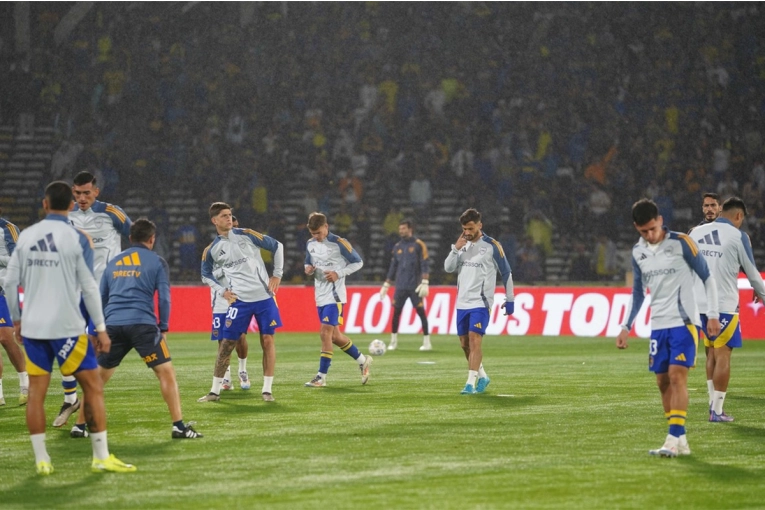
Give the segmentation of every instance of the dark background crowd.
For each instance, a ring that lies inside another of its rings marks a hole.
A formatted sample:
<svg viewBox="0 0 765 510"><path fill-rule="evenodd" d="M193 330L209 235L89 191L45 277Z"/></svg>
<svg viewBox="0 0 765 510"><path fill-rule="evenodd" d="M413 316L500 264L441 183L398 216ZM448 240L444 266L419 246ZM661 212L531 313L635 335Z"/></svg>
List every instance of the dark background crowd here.
<svg viewBox="0 0 765 510"><path fill-rule="evenodd" d="M457 218L467 206L483 211L485 231L503 243L517 281L621 280L628 265L625 253L637 237L630 220L630 204L644 196L654 199L671 229L684 231L701 220L702 192L742 197L750 211L744 228L750 235L763 268L765 181L763 146L765 106L765 24L760 3L425 3L411 2L379 3L95 3L65 38L56 33L75 2L29 3L30 49L21 53L13 40L16 2L0 3L0 124L13 127L13 138L0 160L12 158L15 143L50 127L50 158L40 184L88 169L100 178L101 199L147 215L157 223L166 241L158 247L171 263L175 282L198 281L199 258L214 234L206 212L211 201L229 201L242 225L262 231L286 243L288 281L301 282L306 213L316 209L328 213L333 231L349 238L370 264L361 273L362 280L382 279L388 261L384 254L396 240L397 222L410 217L434 254L434 283L449 282L440 269L445 251L459 233ZM170 194L196 214L168 208Z"/></svg>

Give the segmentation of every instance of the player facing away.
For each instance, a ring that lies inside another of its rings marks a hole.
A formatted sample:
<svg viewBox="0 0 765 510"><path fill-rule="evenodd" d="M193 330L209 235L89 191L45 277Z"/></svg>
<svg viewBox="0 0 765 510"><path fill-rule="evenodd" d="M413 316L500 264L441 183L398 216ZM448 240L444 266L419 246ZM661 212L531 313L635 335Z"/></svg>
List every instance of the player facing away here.
<svg viewBox="0 0 765 510"><path fill-rule="evenodd" d="M19 405L24 406L28 400L28 375L26 371L24 354L14 339L13 324L5 297L5 292L1 286L7 271L7 267L19 236L19 230L15 225L4 218L0 218L0 226L3 236L0 246L0 341L19 377ZM6 404L2 382L3 368L2 358L0 355L0 407Z"/></svg>
<svg viewBox="0 0 765 510"><path fill-rule="evenodd" d="M122 250L121 245L122 237L128 238L130 232L131 220L120 207L97 200L99 193L96 179L91 173L84 171L78 173L73 180L72 190L77 207L68 214L70 223L90 236L93 243L94 253L94 274L98 285L108 261ZM73 377L64 376L62 383L64 390L64 402L58 415L54 420L52 427L61 427L67 422L72 413L76 412L80 406L76 392L77 384ZM92 321L88 320L88 333L92 341L95 334ZM85 316L87 311L82 306Z"/></svg>
<svg viewBox="0 0 765 510"><path fill-rule="evenodd" d="M461 345L468 362L468 378L465 386L461 393L468 395L484 392L491 380L482 365L482 339L489 321L496 285L496 273L500 273L505 291L505 301L502 306L506 315L512 315L514 311L514 290L511 269L500 243L482 232L481 214L475 209L469 208L459 218L462 229L462 233L447 255L444 265L445 272L458 274L458 288L456 305L457 319L457 331Z"/></svg>
<svg viewBox="0 0 765 510"><path fill-rule="evenodd" d="M221 333L228 309L228 301L215 289L211 288L211 303L213 319L212 318L211 340L217 343L218 348L220 348ZM241 390L249 390L251 386L246 367L248 352L248 345L245 332L240 337L236 345L236 350L238 358L238 375L240 383ZM230 354L229 359L225 361L227 366L221 387L223 391L233 390L233 384L230 373ZM226 288L228 283L222 270L219 270L214 273L215 278L218 280L222 287ZM232 215L232 222L233 228L238 228L239 224L236 217Z"/></svg>
<svg viewBox="0 0 765 510"><path fill-rule="evenodd" d="M100 282L100 293L104 311L107 333L112 341L110 352L98 355L99 375L105 386L126 355L134 348L148 367L152 369L160 382L160 390L170 412L172 423L171 437L175 439L193 439L204 437L194 430L191 422L184 425L177 381L166 338L170 313L170 292L169 269L166 261L152 251L156 240L156 225L145 218L139 218L131 227L130 235L131 247L111 259ZM71 433L77 437L87 436L82 408ZM155 293L157 297L159 320L155 314L154 302Z"/></svg>
<svg viewBox="0 0 765 510"><path fill-rule="evenodd" d="M93 273L93 250L89 237L71 226L67 218L72 202L71 188L66 182L54 181L46 187L43 203L46 218L23 231L9 263L6 284L8 289L24 288L24 310L20 312L18 292L9 292L7 298L17 335L24 343L30 383L26 416L38 474L49 475L54 471L46 447L44 400L50 383L53 363L57 358L62 375L73 375L82 387L85 415L89 426L93 453L91 468L94 472L136 472L136 467L118 460L108 449L103 384L97 372L96 350L103 353L110 351L111 341L106 332L101 299ZM81 298L95 325L96 341L92 344L85 333L85 322L80 310Z"/></svg>
<svg viewBox="0 0 765 510"><path fill-rule="evenodd" d="M229 304L222 331L220 344L214 370L212 388L208 394L198 399L198 402L219 401L221 388L231 353L254 317L258 325L263 356L264 383L262 389L263 401L274 401L272 387L276 357L274 338L275 330L282 325L275 297L283 272L284 256L283 245L279 241L250 229L234 228L231 207L224 202L215 202L210 206L209 213L218 235L214 241L204 250L201 267L202 281L218 292ZM260 252L261 248L273 253L273 276L269 277ZM224 288L213 274L219 270L223 271L229 286Z"/></svg>
<svg viewBox="0 0 765 510"><path fill-rule="evenodd" d="M379 294L380 300L384 298L393 280L396 288L393 299L393 313L391 327L391 337L388 349L394 351L397 347L397 340L399 324L402 310L407 300L410 300L421 321L423 330L423 343L419 350L429 352L432 348L430 339L428 322L423 300L429 293L429 260L427 247L423 241L413 236L413 228L410 220L402 220L398 228L401 239L393 248L391 261L388 273Z"/></svg>
<svg viewBox="0 0 765 510"><path fill-rule="evenodd" d="M688 404L687 380L689 368L695 365L700 318L694 293L694 274L701 278L709 305L707 329L713 339L720 333L717 284L695 242L686 234L669 231L664 225L655 202L643 198L632 206L633 223L641 238L632 250L632 264L634 280L628 315L616 340L618 349L627 349L629 332L643 303L646 289L651 292L651 335L649 343L648 369L655 373L665 415L669 425L669 432L662 447L648 453L665 457L691 454L685 427Z"/></svg>
<svg viewBox="0 0 765 510"><path fill-rule="evenodd" d="M723 202L722 211L715 221L701 225L693 229L690 234L697 244L718 286L720 322L722 327L721 333L713 340L707 335L704 341L707 352L707 381L710 409L709 422L731 422L734 418L724 413L723 407L730 378L730 359L733 349L743 346L739 318L739 305L738 272L742 268L759 299L765 300L765 287L761 276L755 265L751 242L747 234L739 230L747 214L746 206L740 198L732 197ZM706 332L708 320L706 300L701 292L700 281L696 279L696 294L699 299L702 329Z"/></svg>
<svg viewBox="0 0 765 510"><path fill-rule="evenodd" d="M360 367L362 384L366 384L369 378L372 358L361 353L351 340L340 331L343 321L344 306L347 301L345 278L363 267L363 262L359 255L348 241L330 232L327 217L323 213L314 212L309 215L307 226L312 238L306 243L305 274L314 276L315 299L321 327L320 334L322 346L318 374L310 381L304 384L308 387L326 387L327 375L333 355L333 343L356 361Z"/></svg>

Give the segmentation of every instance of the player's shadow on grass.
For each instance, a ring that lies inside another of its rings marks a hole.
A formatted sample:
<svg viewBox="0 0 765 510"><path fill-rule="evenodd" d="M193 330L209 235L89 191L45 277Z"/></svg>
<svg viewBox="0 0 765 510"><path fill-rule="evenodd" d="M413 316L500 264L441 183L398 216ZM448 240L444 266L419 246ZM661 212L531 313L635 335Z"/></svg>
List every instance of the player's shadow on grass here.
<svg viewBox="0 0 765 510"><path fill-rule="evenodd" d="M540 398L536 396L508 397L501 397L497 395L487 394L478 394L480 395L464 396L460 396L479 405L484 405L494 407L522 407L532 405L540 400Z"/></svg>
<svg viewBox="0 0 765 510"><path fill-rule="evenodd" d="M765 439L765 428L759 428L740 425L735 424L731 426L732 432L740 436L748 438L753 438L762 440Z"/></svg>
<svg viewBox="0 0 765 510"><path fill-rule="evenodd" d="M690 468L701 475L703 479L714 479L716 483L729 483L734 484L747 481L758 481L765 478L765 469L760 468L750 469L746 469L728 464L711 463L700 459L698 455L690 455L692 456L678 457L676 460Z"/></svg>

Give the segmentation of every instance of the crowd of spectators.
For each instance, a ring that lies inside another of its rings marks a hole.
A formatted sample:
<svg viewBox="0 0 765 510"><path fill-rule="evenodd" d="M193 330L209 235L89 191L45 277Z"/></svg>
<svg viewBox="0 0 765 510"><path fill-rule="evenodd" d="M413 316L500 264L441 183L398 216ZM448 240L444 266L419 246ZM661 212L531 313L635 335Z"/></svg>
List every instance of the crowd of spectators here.
<svg viewBox="0 0 765 510"><path fill-rule="evenodd" d="M59 146L52 158L51 177L61 177L84 168L101 175L110 200L118 202L128 189L145 188L153 195L169 188L182 188L205 204L219 199L232 203L241 223L272 233L287 231L279 207L292 189L304 189L303 209L328 212L334 231L352 236L361 253L370 251L369 224L375 220L390 232L399 219L389 205L402 198L411 203L417 223L427 229L434 192L448 192L457 208L494 203L508 206L510 217L492 218L495 236L505 236L519 276L529 280L544 279L544 261L555 249L590 257L589 276L608 279L616 270L610 265L612 246L631 225L628 205L644 195L655 199L670 227L681 231L698 222L703 191L742 196L751 211L745 227L757 245L765 244L765 170L763 166L765 99L765 45L762 6L756 3L347 3L279 3L245 4L97 3L60 46L53 40L53 29L71 4L31 3L33 51L29 58L13 54L8 39L0 47L3 65L10 77L0 81L0 114L34 113L37 122L54 124ZM209 237L210 226L203 221L193 226ZM184 240L201 235L188 229L178 235Z"/></svg>

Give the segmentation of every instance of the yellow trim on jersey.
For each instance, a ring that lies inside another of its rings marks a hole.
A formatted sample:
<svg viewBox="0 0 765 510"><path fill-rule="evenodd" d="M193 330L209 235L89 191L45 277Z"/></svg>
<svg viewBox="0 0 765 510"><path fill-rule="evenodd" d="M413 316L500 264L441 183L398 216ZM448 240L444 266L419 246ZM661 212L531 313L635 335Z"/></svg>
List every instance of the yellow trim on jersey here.
<svg viewBox="0 0 765 510"><path fill-rule="evenodd" d="M87 353L89 341L88 336L84 334L79 336L77 341L66 360L60 367L61 373L66 376L71 375L79 368Z"/></svg>
<svg viewBox="0 0 765 510"><path fill-rule="evenodd" d="M108 203L105 209L105 212L114 214L122 223L125 223L127 218L124 212L123 212L116 207Z"/></svg>
<svg viewBox="0 0 765 510"><path fill-rule="evenodd" d="M711 344L714 348L720 348L726 345L737 331L739 323L739 314L733 314L731 320L725 327L721 332L719 336L712 341Z"/></svg>
<svg viewBox="0 0 765 510"><path fill-rule="evenodd" d="M353 252L353 248L349 242L345 239L340 237L337 238L338 243L342 244L348 251L349 252Z"/></svg>
<svg viewBox="0 0 765 510"><path fill-rule="evenodd" d="M260 240L262 241L264 237L263 234L260 233L251 229L243 229L244 232L254 236Z"/></svg>
<svg viewBox="0 0 765 510"><path fill-rule="evenodd" d="M40 367L31 361L25 351L25 356L26 360L25 367L28 375L37 376L41 376L48 375L49 372Z"/></svg>
<svg viewBox="0 0 765 510"><path fill-rule="evenodd" d="M343 310L343 304L341 303L336 303L336 304L338 308L338 325L343 325L343 314L342 316Z"/></svg>
<svg viewBox="0 0 765 510"><path fill-rule="evenodd" d="M14 242L17 242L19 233L17 227L11 223L7 223L6 225L9 231Z"/></svg>
<svg viewBox="0 0 765 510"><path fill-rule="evenodd" d="M498 250L501 257L504 258L505 258L504 250L503 249L500 243L496 240L492 239L491 241L495 246Z"/></svg>
<svg viewBox="0 0 765 510"><path fill-rule="evenodd" d="M693 256L696 257L698 254L698 248L693 240L686 234L678 234L678 238L681 240L685 241L688 245L690 249Z"/></svg>
<svg viewBox="0 0 765 510"><path fill-rule="evenodd" d="M203 250L202 259L204 261L212 245L212 243L209 245Z"/></svg>
<svg viewBox="0 0 765 510"><path fill-rule="evenodd" d="M425 260L429 258L428 251L426 245L422 240L418 239L415 242L421 246L422 254L422 259Z"/></svg>

